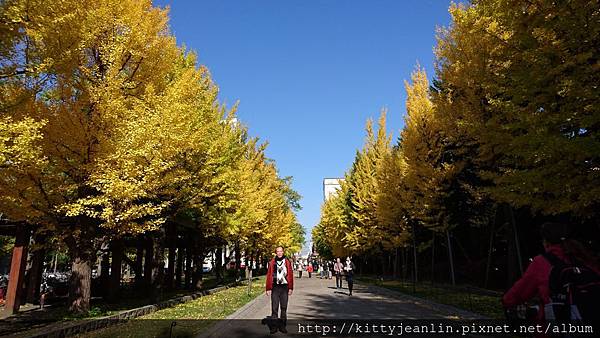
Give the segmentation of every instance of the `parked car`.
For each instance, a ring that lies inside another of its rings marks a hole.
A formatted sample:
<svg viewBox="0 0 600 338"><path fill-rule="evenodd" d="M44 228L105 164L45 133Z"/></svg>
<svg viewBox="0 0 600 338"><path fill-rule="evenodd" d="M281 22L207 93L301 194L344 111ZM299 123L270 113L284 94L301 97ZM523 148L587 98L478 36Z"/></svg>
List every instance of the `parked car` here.
<svg viewBox="0 0 600 338"><path fill-rule="evenodd" d="M235 269L236 263L235 265L235 260L231 260L227 265L226 268L229 269ZM240 264L240 268L243 269L246 267L245 262L241 262Z"/></svg>
<svg viewBox="0 0 600 338"><path fill-rule="evenodd" d="M208 273L212 271L213 269L213 265L211 261L206 261L206 259L203 263L203 265L202 269L204 273Z"/></svg>

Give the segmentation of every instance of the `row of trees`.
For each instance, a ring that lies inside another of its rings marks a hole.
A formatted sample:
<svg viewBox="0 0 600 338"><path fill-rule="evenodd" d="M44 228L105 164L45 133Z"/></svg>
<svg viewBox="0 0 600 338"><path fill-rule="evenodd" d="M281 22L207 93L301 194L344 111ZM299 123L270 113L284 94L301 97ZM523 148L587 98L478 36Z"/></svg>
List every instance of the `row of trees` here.
<svg viewBox="0 0 600 338"><path fill-rule="evenodd" d="M70 0L35 1L7 0L0 3L0 212L9 219L33 228L36 248L64 246L72 261L70 300L71 311L81 312L89 310L91 269L101 248L124 239L150 238L150 270L154 286L159 287L166 242L173 237L173 228L181 230L176 237L190 239L202 252L229 243L235 246L238 264L242 253L256 257L271 253L276 245L283 245L292 253L300 250L304 233L293 212L299 208L299 195L291 189L291 179L280 177L273 161L265 157L265 145L248 136L246 128L237 121L234 107L230 109L217 101L218 90L206 68L197 66L196 55L178 46L168 27L168 10L151 6L151 1L123 0L80 1Z"/></svg>
<svg viewBox="0 0 600 338"><path fill-rule="evenodd" d="M522 267L523 259L518 234L535 241L539 239L531 229L543 220L556 219L571 222L574 232L596 234L600 227L600 94L598 87L600 81L600 37L599 4L586 1L517 1L491 0L451 6L452 23L448 28L440 29L437 36L435 80L430 84L424 70L418 66L406 88L407 94L405 124L397 143L392 146L392 137L386 133L385 112L380 117L377 131L368 121L366 144L358 153L337 195L323 203L320 224L313 229L313 239L320 254L338 256L351 253L383 259L383 266L403 267L412 261L412 275L416 281L419 252L431 256L432 279L435 274L435 247L445 246L449 279L455 283L454 247L459 244L464 264L481 258L488 263L485 272L487 282L494 247L500 247L496 235L503 225L504 252ZM408 247L413 248L411 258L398 256ZM593 236L584 238L588 244L597 246ZM529 244L531 254L541 247Z"/></svg>

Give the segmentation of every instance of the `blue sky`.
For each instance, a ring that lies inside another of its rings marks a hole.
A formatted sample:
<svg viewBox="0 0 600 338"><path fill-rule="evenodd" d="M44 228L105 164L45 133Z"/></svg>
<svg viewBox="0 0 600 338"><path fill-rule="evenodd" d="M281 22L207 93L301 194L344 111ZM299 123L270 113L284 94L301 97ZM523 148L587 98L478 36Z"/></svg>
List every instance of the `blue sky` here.
<svg viewBox="0 0 600 338"><path fill-rule="evenodd" d="M328 177L341 177L348 168L364 139L364 125L368 118L377 118L382 107L388 108L388 129L397 137L403 125L405 93L404 84L418 61L426 69L429 76L433 76L433 51L436 26L448 26L450 19L448 8L451 1L441 0L218 0L207 1L161 0L153 2L161 7L170 6L171 28L178 42L197 52L201 63L208 67L220 89L220 100L230 105L240 100L238 116L249 128L251 134L269 142L267 155L276 161L281 175L295 177L293 186L303 197L299 220L308 232L318 221L323 195L322 179Z"/></svg>

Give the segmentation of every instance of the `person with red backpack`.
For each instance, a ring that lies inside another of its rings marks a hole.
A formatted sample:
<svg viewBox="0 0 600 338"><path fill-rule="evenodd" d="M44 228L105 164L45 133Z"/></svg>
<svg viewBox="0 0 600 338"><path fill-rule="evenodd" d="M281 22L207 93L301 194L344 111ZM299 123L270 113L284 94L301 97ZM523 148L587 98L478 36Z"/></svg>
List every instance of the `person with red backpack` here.
<svg viewBox="0 0 600 338"><path fill-rule="evenodd" d="M313 265L311 262L309 262L307 267L307 271L310 279L312 276L312 274L314 270Z"/></svg>
<svg viewBox="0 0 600 338"><path fill-rule="evenodd" d="M599 319L600 309L600 265L597 259L579 242L568 237L568 229L565 224L557 223L546 223L542 225L541 232L545 252L535 257L521 278L505 294L502 299L503 306L508 309L516 307L529 301L537 295L541 302L537 315L536 322L542 324L548 321L594 323Z"/></svg>
<svg viewBox="0 0 600 338"><path fill-rule="evenodd" d="M266 278L266 294L271 297L272 312L270 319L278 324L270 326L270 333L275 333L278 329L283 333L287 333L286 325L287 319L287 314L288 296L292 295L294 285L293 270L291 261L284 255L284 250L282 246L276 247L276 255L269 263Z"/></svg>

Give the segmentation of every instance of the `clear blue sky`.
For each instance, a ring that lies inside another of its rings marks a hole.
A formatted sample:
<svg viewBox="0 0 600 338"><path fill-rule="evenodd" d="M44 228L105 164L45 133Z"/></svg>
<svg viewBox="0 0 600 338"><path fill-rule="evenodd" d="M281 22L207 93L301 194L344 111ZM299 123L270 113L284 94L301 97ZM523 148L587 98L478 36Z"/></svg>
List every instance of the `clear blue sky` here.
<svg viewBox="0 0 600 338"><path fill-rule="evenodd" d="M370 117L376 119L382 107L388 108L388 129L397 137L403 125L405 93L404 84L418 61L427 71L430 78L433 74L433 51L436 26L447 26L450 20L447 0L222 0L204 1L156 0L155 5L170 6L171 27L180 45L184 44L198 53L200 63L208 67L220 89L220 99L230 105L239 100L239 117L249 128L251 134L269 142L267 155L276 161L281 175L294 177L294 187L303 197L298 218L309 234L311 229L318 221L323 195L322 179L328 177L341 177L351 164L356 151L363 143L365 122Z"/></svg>

